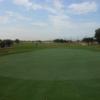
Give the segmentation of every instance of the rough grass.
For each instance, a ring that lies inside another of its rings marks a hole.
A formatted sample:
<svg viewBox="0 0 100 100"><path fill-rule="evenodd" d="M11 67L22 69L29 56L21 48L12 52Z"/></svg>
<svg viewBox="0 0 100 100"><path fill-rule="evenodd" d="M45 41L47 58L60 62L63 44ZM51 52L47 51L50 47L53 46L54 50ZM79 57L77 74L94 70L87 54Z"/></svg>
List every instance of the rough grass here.
<svg viewBox="0 0 100 100"><path fill-rule="evenodd" d="M0 58L0 100L100 100L100 52L97 52L100 48L96 46L85 47L81 46L70 45L60 44L39 44L36 48L36 45L30 44L19 44L21 45L17 45L12 48L6 49L9 52L2 51L1 54L3 53L3 54ZM13 55L11 54L14 53Z"/></svg>
<svg viewBox="0 0 100 100"><path fill-rule="evenodd" d="M6 55L19 53L28 52L35 50L37 50L49 48L69 48L73 49L71 48L76 49L85 49L83 50L87 49L86 50L96 51L100 51L100 46L98 45L92 45L88 46L88 45L83 46L78 44L70 44L66 43L68 44L64 43L42 43L38 44L34 43L21 43L19 44L15 44L13 47L9 48L5 48L1 49L0 47L0 56L2 56Z"/></svg>

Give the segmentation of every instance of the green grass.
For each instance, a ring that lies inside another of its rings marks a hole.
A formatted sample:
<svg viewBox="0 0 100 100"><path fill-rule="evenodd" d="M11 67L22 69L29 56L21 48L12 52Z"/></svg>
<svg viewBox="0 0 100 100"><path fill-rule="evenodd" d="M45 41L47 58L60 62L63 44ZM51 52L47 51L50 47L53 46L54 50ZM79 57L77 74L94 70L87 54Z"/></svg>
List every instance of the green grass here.
<svg viewBox="0 0 100 100"><path fill-rule="evenodd" d="M23 44L19 45L15 45L13 48L7 49L9 55L5 55L8 53L2 50L1 49L1 54L3 54L0 58L0 100L100 100L100 52L98 52L100 48L96 46L85 47L81 46L68 45L58 44L60 45L54 44L49 45L45 44L39 44L37 48L36 45L28 44Z"/></svg>

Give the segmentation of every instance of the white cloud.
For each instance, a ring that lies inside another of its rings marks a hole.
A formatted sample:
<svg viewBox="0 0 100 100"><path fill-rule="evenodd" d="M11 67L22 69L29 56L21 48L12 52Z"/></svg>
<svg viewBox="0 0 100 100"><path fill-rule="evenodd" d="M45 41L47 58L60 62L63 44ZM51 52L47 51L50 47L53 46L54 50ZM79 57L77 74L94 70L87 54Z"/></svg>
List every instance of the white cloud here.
<svg viewBox="0 0 100 100"><path fill-rule="evenodd" d="M43 9L43 6L32 2L29 0L13 0L13 3L17 5L23 6L27 8L35 10L42 9Z"/></svg>
<svg viewBox="0 0 100 100"><path fill-rule="evenodd" d="M30 9L37 10L45 10L52 14L56 14L57 13L56 9L53 8L47 5L42 5L34 3L32 3L32 7L31 5Z"/></svg>
<svg viewBox="0 0 100 100"><path fill-rule="evenodd" d="M57 14L59 10L59 13L62 8L62 5L60 1L61 0L53 0L53 5L55 6L51 7L50 5L46 4L42 5L44 4L41 5L41 4L34 3L36 2L32 2L29 0L13 0L13 3L17 5L23 6L29 9L34 10L45 10L52 14Z"/></svg>
<svg viewBox="0 0 100 100"><path fill-rule="evenodd" d="M35 3L30 1L31 0L13 0L13 2L14 4L26 7L26 8L35 10L44 9L44 7L42 5L38 4Z"/></svg>
<svg viewBox="0 0 100 100"><path fill-rule="evenodd" d="M57 10L51 7L47 6L45 6L44 10L47 10L49 13L54 14L58 14Z"/></svg>
<svg viewBox="0 0 100 100"><path fill-rule="evenodd" d="M0 16L0 22L1 24L5 24L13 21L18 21L16 22L20 21L24 21L22 20L27 21L31 20L31 19L20 14L16 12L8 11L7 11L3 14L5 15Z"/></svg>
<svg viewBox="0 0 100 100"><path fill-rule="evenodd" d="M49 18L51 24L50 28L51 26L52 32L58 36L59 36L60 33L60 38L64 38L65 36L65 38L74 39L78 39L82 38L86 36L93 36L94 34L95 29L99 27L100 24L94 21L88 22L90 21L80 22L76 22L68 16L62 15L50 15Z"/></svg>
<svg viewBox="0 0 100 100"><path fill-rule="evenodd" d="M3 39L4 36L4 38L8 37L6 38L12 38L29 39L44 39L49 40L47 39L61 38L74 39L78 39L88 36L93 36L94 34L95 29L99 27L97 26L100 26L100 24L96 22L76 22L72 21L72 19L67 16L57 15L59 16L55 15L50 15L49 17L50 22L49 23L41 22L33 22L31 26L29 27L19 24L15 25L7 26L5 30L5 26L2 25L0 28L0 33L1 31L0 35Z"/></svg>
<svg viewBox="0 0 100 100"><path fill-rule="evenodd" d="M62 0L53 0L53 4L54 6L57 10L61 10L63 7Z"/></svg>
<svg viewBox="0 0 100 100"><path fill-rule="evenodd" d="M59 33L63 31L63 30L67 28L68 29L69 29L73 26L71 26L71 21L69 16L63 15L49 15L49 20L51 24L52 28L54 31L55 32Z"/></svg>
<svg viewBox="0 0 100 100"><path fill-rule="evenodd" d="M52 14L57 14L58 13L57 10L47 5L42 5L33 3L31 8L29 9L36 10L43 10L47 11Z"/></svg>
<svg viewBox="0 0 100 100"><path fill-rule="evenodd" d="M55 9L58 14L63 14L64 16L65 11L64 7L63 0L53 0L54 9Z"/></svg>
<svg viewBox="0 0 100 100"><path fill-rule="evenodd" d="M93 34L95 29L100 25L94 21L92 22L87 22L89 21L83 22L75 22L75 19L71 19L71 17L67 15L66 11L65 11L65 7L62 0L48 0L46 1L51 3L49 4L47 3L43 5L44 4L35 3L34 1L30 0L13 0L14 4L28 8L31 10L44 10L48 12L47 14L49 19L48 18L48 22L45 22L43 18L43 22L37 20L34 22L30 21L29 22L30 18L28 18L19 13L10 11L7 11L3 14L5 15L0 16L0 23L6 23L10 22L15 19L17 24L15 25L15 27L13 23L10 27L9 24L5 29L5 24L4 26L4 30L1 26L0 29L0 32L4 33L11 33L13 35L10 37L16 37L17 35L19 39L21 37L27 39L28 37L31 38L36 38L40 39L42 38L49 39L50 36L54 38L61 36L68 37L75 37L75 38L79 36L79 37L83 37L90 34ZM76 14L85 14L91 12L95 12L97 9L97 4L94 2L92 1L90 2L75 3L70 5L69 5L67 9L66 10L70 10L72 14L72 12ZM23 23L23 22L27 21L27 25ZM22 23L17 23L18 22L20 22L23 21ZM19 26L16 27L16 25L17 25ZM2 36L6 37L5 35ZM9 35L10 34L6 35L9 36ZM3 26L2 24L0 25ZM44 14L43 16L45 16Z"/></svg>
<svg viewBox="0 0 100 100"><path fill-rule="evenodd" d="M46 23L42 22L33 22L32 25L36 27L46 27L48 25Z"/></svg>
<svg viewBox="0 0 100 100"><path fill-rule="evenodd" d="M19 20L26 20L27 21L28 20L29 22L30 18L24 16L19 13L10 11L6 11L6 15L7 15L11 18L13 18L18 21Z"/></svg>
<svg viewBox="0 0 100 100"><path fill-rule="evenodd" d="M94 12L97 11L97 6L96 2L92 1L93 2L90 2L86 1L88 2L76 3L69 5L68 9L69 7L69 11L70 9L73 13L80 14L85 14L90 12Z"/></svg>
<svg viewBox="0 0 100 100"><path fill-rule="evenodd" d="M43 6L42 6L38 4L34 4L36 3L32 4L32 9L34 10L43 9Z"/></svg>
<svg viewBox="0 0 100 100"><path fill-rule="evenodd" d="M65 11L65 7L63 3L64 3L63 0L51 0L51 3L51 4L46 3L48 4L39 4L34 2L30 0L13 0L13 3L17 5L23 6L29 9L34 10L45 10L53 14L62 13L66 12ZM87 1L87 2L78 3L74 3L70 5L69 5L67 9L69 9L69 11L70 11L77 14L83 14L91 12L95 12L97 10L97 6L96 2L92 1L92 2ZM49 2L50 2L50 1L46 1Z"/></svg>
<svg viewBox="0 0 100 100"><path fill-rule="evenodd" d="M30 0L13 0L14 3L18 5L22 5L23 6L28 7L32 6L32 2L31 4Z"/></svg>

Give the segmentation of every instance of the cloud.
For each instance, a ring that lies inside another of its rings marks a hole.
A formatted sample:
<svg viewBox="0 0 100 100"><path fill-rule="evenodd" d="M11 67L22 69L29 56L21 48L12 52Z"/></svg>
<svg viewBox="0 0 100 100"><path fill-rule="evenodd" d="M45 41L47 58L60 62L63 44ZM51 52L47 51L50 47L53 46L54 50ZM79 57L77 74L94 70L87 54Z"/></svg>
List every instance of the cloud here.
<svg viewBox="0 0 100 100"><path fill-rule="evenodd" d="M57 15L49 15L49 21L51 25L53 30L55 31L53 32L61 33L59 32L63 32L64 29L70 29L72 26L70 17L63 14L59 15L61 14Z"/></svg>
<svg viewBox="0 0 100 100"><path fill-rule="evenodd" d="M55 9L60 10L63 8L62 0L53 0L53 4L55 8Z"/></svg>
<svg viewBox="0 0 100 100"><path fill-rule="evenodd" d="M72 12L76 14L84 14L97 11L97 6L96 2L92 1L93 2L90 2L86 1L88 2L76 3L72 4L68 6L68 9Z"/></svg>
<svg viewBox="0 0 100 100"><path fill-rule="evenodd" d="M30 9L35 10L43 10L47 11L52 14L56 14L57 13L56 9L53 8L47 5L42 5L34 3L32 3L32 7L31 5Z"/></svg>
<svg viewBox="0 0 100 100"><path fill-rule="evenodd" d="M27 9L34 10L43 10L47 11L52 14L57 14L59 10L59 13L62 8L62 5L60 1L61 0L52 0L53 6L53 7L47 4L38 4L34 2L32 2L29 0L13 0L13 3L20 6L26 7Z"/></svg>
<svg viewBox="0 0 100 100"><path fill-rule="evenodd" d="M6 11L6 15L7 15L11 18L13 18L18 21L19 20L29 21L31 19L29 18L24 16L19 13L10 11Z"/></svg>
<svg viewBox="0 0 100 100"><path fill-rule="evenodd" d="M50 26L52 30L52 33L56 34L56 35L61 37L59 38L64 38L64 37L72 39L80 39L87 36L93 36L94 34L95 29L98 27L99 27L100 24L94 21L87 21L81 22L77 22L70 17L65 15L49 15L49 19L51 24L51 26Z"/></svg>
<svg viewBox="0 0 100 100"><path fill-rule="evenodd" d="M35 2L37 0L12 0L15 5L21 6L25 9L27 9L27 8L32 11L36 11L41 10L48 12L42 16L44 16L49 19L46 19L46 23L44 18L41 23L36 17L36 21L34 21L35 19L34 14L38 14L34 12L28 19L27 14L24 13L21 14L16 11L17 12L7 11L2 15L0 15L0 23L11 23L7 26L0 24L1 25L0 30L4 37L7 37L2 33L11 33L7 35L7 36L11 35L11 37L16 37L17 35L19 39L21 37L26 39L29 38L27 37L36 39L34 38L40 39L42 38L49 39L51 35L51 38L56 38L60 36L61 36L60 38L64 37L68 37L70 40L70 37L74 37L75 38L79 37L81 38L92 34L92 35L94 34L94 30L99 26L100 26L99 22L96 22L95 20L91 22L87 21L89 20L87 17L86 21L84 18L84 22L76 21L76 19L78 20L78 18L71 17L66 11L70 11L71 13L78 14L86 14L91 12L95 12L96 11L98 7L96 3L97 2L91 1L84 2L78 3L74 3L68 6L66 10L65 8L66 8L63 0L45 0L43 1L48 1L46 2L44 3L38 2L39 3ZM16 22L12 24L11 21ZM31 16L34 19L30 19ZM27 15L25 16L23 15ZM80 18L81 20L81 17ZM26 21L28 22L25 22ZM23 23L24 22L26 23ZM2 28L3 27L5 28Z"/></svg>
<svg viewBox="0 0 100 100"><path fill-rule="evenodd" d="M14 4L21 5L27 7L31 7L32 6L32 2L29 1L31 0L13 0Z"/></svg>
<svg viewBox="0 0 100 100"><path fill-rule="evenodd" d="M44 9L44 7L38 4L33 3L32 6L32 8L33 10Z"/></svg>
<svg viewBox="0 0 100 100"><path fill-rule="evenodd" d="M46 27L47 25L47 23L41 22L34 22L33 21L32 26L39 27Z"/></svg>
<svg viewBox="0 0 100 100"><path fill-rule="evenodd" d="M0 16L0 23L5 24L9 23L13 21L18 21L16 22L21 21L27 21L31 20L31 19L20 14L16 12L8 11L7 11L3 14L5 15Z"/></svg>
<svg viewBox="0 0 100 100"><path fill-rule="evenodd" d="M49 3L47 4L52 4L49 6L48 5L45 7L45 11L46 10L52 14L54 14L63 13L64 11L64 6L62 1L64 0L45 0Z"/></svg>
<svg viewBox="0 0 100 100"><path fill-rule="evenodd" d="M17 5L26 7L27 8L35 10L42 9L43 9L43 6L32 2L29 0L13 0L13 3Z"/></svg>
<svg viewBox="0 0 100 100"><path fill-rule="evenodd" d="M46 3L44 4L35 3L34 1L28 0L13 0L13 3L17 5L23 6L29 9L34 10L45 10L52 14L63 13L65 12L65 5L63 3L65 2L62 0L50 0L52 1L46 0ZM85 14L90 12L94 12L97 11L97 7L98 9L96 2L92 1L93 2L87 1L79 3L74 3L68 6L67 9L68 10L73 13L78 14ZM47 3L48 1L49 3L50 4Z"/></svg>

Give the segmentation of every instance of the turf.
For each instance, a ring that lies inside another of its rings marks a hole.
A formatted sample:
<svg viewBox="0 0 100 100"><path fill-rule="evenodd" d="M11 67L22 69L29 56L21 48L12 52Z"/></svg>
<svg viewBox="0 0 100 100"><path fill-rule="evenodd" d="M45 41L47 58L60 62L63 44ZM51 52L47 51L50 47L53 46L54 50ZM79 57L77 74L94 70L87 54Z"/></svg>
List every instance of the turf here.
<svg viewBox="0 0 100 100"><path fill-rule="evenodd" d="M18 54L14 54L0 57L0 100L100 100L100 52L93 51L81 49L74 49L60 48L57 48L53 49L47 49L39 50L28 52Z"/></svg>

